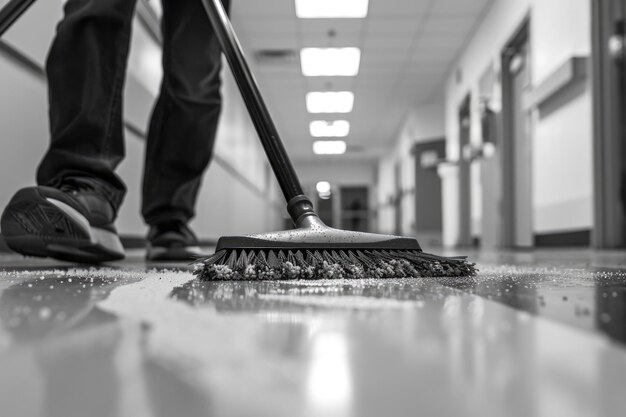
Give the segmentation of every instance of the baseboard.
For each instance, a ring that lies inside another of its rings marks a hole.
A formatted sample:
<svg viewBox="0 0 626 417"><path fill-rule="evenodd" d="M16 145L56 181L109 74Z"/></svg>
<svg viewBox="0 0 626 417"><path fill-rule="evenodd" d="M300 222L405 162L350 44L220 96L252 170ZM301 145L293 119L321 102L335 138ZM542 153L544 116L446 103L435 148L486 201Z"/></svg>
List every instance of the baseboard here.
<svg viewBox="0 0 626 417"><path fill-rule="evenodd" d="M120 239L125 249L134 249L145 248L147 241L145 237L133 236L124 235L120 235Z"/></svg>
<svg viewBox="0 0 626 417"><path fill-rule="evenodd" d="M536 234L534 237L534 243L535 247L587 247L591 246L591 230L579 230L575 231L540 234Z"/></svg>
<svg viewBox="0 0 626 417"><path fill-rule="evenodd" d="M145 237L133 236L121 235L120 238L125 249L138 249L145 248L147 241ZM218 240L212 239L199 239L199 246L207 247L216 246ZM6 244L4 238L0 234L0 253L12 252Z"/></svg>
<svg viewBox="0 0 626 417"><path fill-rule="evenodd" d="M120 239L125 249L138 249L145 248L147 244L147 240L145 237L124 235L120 235ZM218 240L214 239L199 239L199 246L206 247L216 246Z"/></svg>

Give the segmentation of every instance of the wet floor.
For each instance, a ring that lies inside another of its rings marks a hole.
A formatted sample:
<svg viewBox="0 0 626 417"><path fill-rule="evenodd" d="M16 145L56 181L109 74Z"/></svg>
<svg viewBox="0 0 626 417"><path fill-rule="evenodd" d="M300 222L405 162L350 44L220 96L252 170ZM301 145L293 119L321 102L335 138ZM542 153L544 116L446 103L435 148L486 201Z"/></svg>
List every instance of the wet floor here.
<svg viewBox="0 0 626 417"><path fill-rule="evenodd" d="M543 251L522 253L486 252L473 254L482 272L473 279L417 279L262 282L198 282L185 266L145 264L139 254L105 268L86 268L43 260L29 261L13 256L0 257L0 416L359 416L622 416L626 407L626 252Z"/></svg>

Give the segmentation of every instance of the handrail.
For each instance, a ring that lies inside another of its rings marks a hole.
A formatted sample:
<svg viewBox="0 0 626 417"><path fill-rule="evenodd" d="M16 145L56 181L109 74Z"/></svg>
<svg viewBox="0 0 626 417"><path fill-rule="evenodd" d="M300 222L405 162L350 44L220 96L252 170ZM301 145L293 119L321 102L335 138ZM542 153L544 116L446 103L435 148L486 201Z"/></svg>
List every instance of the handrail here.
<svg viewBox="0 0 626 417"><path fill-rule="evenodd" d="M0 38L19 18L36 0L10 0L0 11Z"/></svg>

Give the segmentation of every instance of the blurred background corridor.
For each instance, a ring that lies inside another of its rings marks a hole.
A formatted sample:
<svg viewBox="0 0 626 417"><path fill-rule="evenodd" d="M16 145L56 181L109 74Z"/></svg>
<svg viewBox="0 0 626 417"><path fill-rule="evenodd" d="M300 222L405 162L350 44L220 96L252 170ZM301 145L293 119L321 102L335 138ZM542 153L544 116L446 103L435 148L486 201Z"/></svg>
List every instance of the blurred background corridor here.
<svg viewBox="0 0 626 417"><path fill-rule="evenodd" d="M336 17L291 0L253 1L233 1L232 20L302 183L327 222L341 228L417 236L423 246L534 247L556 246L621 247L626 239L622 193L623 38L621 1L396 0L364 2L353 11L340 9ZM284 227L286 215L282 199L229 70L225 70L225 105L214 162L205 177L194 227L201 238L211 241L222 235L262 232ZM38 3L5 35L0 46L1 81L0 122L3 128L1 160L0 205L5 205L15 189L34 184L34 170L48 144L45 78L41 69L63 6L59 0ZM117 224L128 245L144 236L146 229L138 215L144 133L161 78L159 29L160 1L138 1L126 88L127 157L119 172L130 188Z"/></svg>
<svg viewBox="0 0 626 417"><path fill-rule="evenodd" d="M416 237L426 251L470 255L482 272L470 280L441 279L302 283L218 283L193 280L188 267L145 263L142 256L147 229L139 213L146 128L161 80L160 0L138 0L125 88L126 157L118 171L129 189L116 223L129 258L98 269L13 255L0 240L0 416L319 416L414 416L418 415L535 416L623 416L626 373L626 0L232 0L232 22L304 189L329 227ZM220 236L268 232L292 227L282 195L229 69L224 66L224 105L212 164L205 175L192 226L204 246L212 247ZM35 169L49 141L45 59L65 1L39 0L0 40L0 207L4 207L17 189L35 184ZM19 395L32 388L32 403Z"/></svg>

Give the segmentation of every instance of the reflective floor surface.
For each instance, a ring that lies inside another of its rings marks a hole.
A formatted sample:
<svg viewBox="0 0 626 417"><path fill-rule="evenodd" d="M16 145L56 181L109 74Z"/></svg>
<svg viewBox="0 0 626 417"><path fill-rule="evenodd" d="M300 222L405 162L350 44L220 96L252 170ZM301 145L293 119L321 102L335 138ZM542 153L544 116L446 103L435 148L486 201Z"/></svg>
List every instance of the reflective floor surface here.
<svg viewBox="0 0 626 417"><path fill-rule="evenodd" d="M359 416L624 416L626 405L626 253L565 250L524 252L480 252L472 254L482 272L472 279L412 279L297 282L199 282L184 265L145 264L140 253L133 253L126 261L95 269L45 260L25 260L16 256L0 256L0 416L98 417L103 416Z"/></svg>

